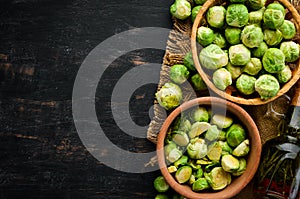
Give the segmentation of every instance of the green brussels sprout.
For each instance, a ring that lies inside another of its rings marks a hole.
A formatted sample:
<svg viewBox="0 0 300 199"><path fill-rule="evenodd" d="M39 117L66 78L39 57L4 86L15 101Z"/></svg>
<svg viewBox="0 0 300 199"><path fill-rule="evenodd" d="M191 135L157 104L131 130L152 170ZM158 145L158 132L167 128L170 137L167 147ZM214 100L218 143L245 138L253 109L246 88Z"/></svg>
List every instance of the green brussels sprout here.
<svg viewBox="0 0 300 199"><path fill-rule="evenodd" d="M227 128L232 125L233 121L233 118L231 116L220 114L214 114L211 120L211 123L217 125L217 127L221 129L226 128Z"/></svg>
<svg viewBox="0 0 300 199"><path fill-rule="evenodd" d="M220 132L217 126L215 125L211 125L211 127L206 131L205 135L205 139L211 142L217 140L219 136Z"/></svg>
<svg viewBox="0 0 300 199"><path fill-rule="evenodd" d="M195 174L195 178L198 178L196 179L203 177L203 175L204 173L202 168L200 166L199 170L198 168Z"/></svg>
<svg viewBox="0 0 300 199"><path fill-rule="evenodd" d="M234 45L229 48L229 56L230 62L234 65L245 65L249 62L251 57L251 53L249 49L245 46L242 44L236 44L238 45Z"/></svg>
<svg viewBox="0 0 300 199"><path fill-rule="evenodd" d="M206 16L207 21L210 26L216 28L221 28L223 27L225 23L226 9L222 6L213 6L208 9Z"/></svg>
<svg viewBox="0 0 300 199"><path fill-rule="evenodd" d="M256 11L253 11L249 12L249 18L248 23L250 24L254 24L261 25L263 18L263 14L265 10L265 7L262 8Z"/></svg>
<svg viewBox="0 0 300 199"><path fill-rule="evenodd" d="M228 144L226 141L218 141L220 146L221 146L222 150L222 155L231 154L233 150Z"/></svg>
<svg viewBox="0 0 300 199"><path fill-rule="evenodd" d="M192 190L197 192L198 191L204 190L210 188L210 186L206 179L204 178L200 178L198 179L194 182L192 186Z"/></svg>
<svg viewBox="0 0 300 199"><path fill-rule="evenodd" d="M236 66L231 64L231 62L228 62L227 66L226 64L226 69L230 72L232 79L232 80L236 80L242 73L242 67L240 66Z"/></svg>
<svg viewBox="0 0 300 199"><path fill-rule="evenodd" d="M207 154L207 145L204 139L198 138L193 138L195 139L191 140L187 147L187 152L188 156L192 159L200 159L206 156Z"/></svg>
<svg viewBox="0 0 300 199"><path fill-rule="evenodd" d="M188 134L189 134L189 136L191 139L195 137L200 135L208 130L211 126L209 123L205 122L195 122L194 124L193 122L191 129Z"/></svg>
<svg viewBox="0 0 300 199"><path fill-rule="evenodd" d="M168 184L163 176L159 176L155 178L154 183L154 187L158 192L162 193L168 191L170 187L169 184Z"/></svg>
<svg viewBox="0 0 300 199"><path fill-rule="evenodd" d="M176 179L178 183L182 184L188 181L190 178L192 174L192 168L190 166L186 165L187 166L183 166L178 169L175 174L175 179Z"/></svg>
<svg viewBox="0 0 300 199"><path fill-rule="evenodd" d="M195 74L191 77L191 83L193 87L196 91L200 91L207 90L207 86L203 79L202 78L199 73Z"/></svg>
<svg viewBox="0 0 300 199"><path fill-rule="evenodd" d="M180 103L182 99L182 93L181 89L178 85L171 83L165 83L162 87L155 95L157 100L160 105L161 106L167 110L170 110L180 105Z"/></svg>
<svg viewBox="0 0 300 199"><path fill-rule="evenodd" d="M255 75L253 76L257 75L262 68L262 64L260 59L256 58L252 58L251 57L250 62L247 63L243 68L243 72L244 72L250 75Z"/></svg>
<svg viewBox="0 0 300 199"><path fill-rule="evenodd" d="M285 16L284 15L282 12L282 11L274 9L269 9L267 8L264 13L263 18L264 25L266 28L275 29L279 27L283 24Z"/></svg>
<svg viewBox="0 0 300 199"><path fill-rule="evenodd" d="M215 34L215 38L213 42L213 43L217 45L221 48L222 48L222 49L227 47L227 41L224 35L219 32L216 32Z"/></svg>
<svg viewBox="0 0 300 199"><path fill-rule="evenodd" d="M191 123L188 119L183 117L181 120L179 117L179 121L177 122L179 122L177 130L185 132L188 132L191 128ZM175 129L174 131L176 131Z"/></svg>
<svg viewBox="0 0 300 199"><path fill-rule="evenodd" d="M280 84L281 83L285 83L289 81L292 77L292 72L289 66L287 65L278 73L277 74L277 78Z"/></svg>
<svg viewBox="0 0 300 199"><path fill-rule="evenodd" d="M288 62L293 62L297 60L298 60L299 56L299 49L300 51L299 46L299 44L298 44L293 41L289 41L285 42L282 42L280 46L280 49L283 53L285 57L285 61Z"/></svg>
<svg viewBox="0 0 300 199"><path fill-rule="evenodd" d="M230 27L226 27L225 32L225 37L229 44L230 43L231 45L235 45L240 43L241 41L240 39L242 30L240 28L236 27L232 27L228 26Z"/></svg>
<svg viewBox="0 0 300 199"><path fill-rule="evenodd" d="M195 20L198 13L202 7L203 6L199 5L197 6L196 6L192 8L191 17L192 22L194 22L194 20Z"/></svg>
<svg viewBox="0 0 300 199"><path fill-rule="evenodd" d="M247 163L245 159L244 158L240 158L239 161L239 166L238 170L237 170L233 172L232 173L233 176L239 176L243 174L245 172Z"/></svg>
<svg viewBox="0 0 300 199"><path fill-rule="evenodd" d="M241 143L233 150L232 155L237 156L235 157L240 157L245 156L249 153L250 149L249 145L250 143L248 139L245 140Z"/></svg>
<svg viewBox="0 0 300 199"><path fill-rule="evenodd" d="M220 142L216 142L212 143L210 146L209 144L207 156L211 161L219 162L220 159L222 154L222 148L220 144L218 143Z"/></svg>
<svg viewBox="0 0 300 199"><path fill-rule="evenodd" d="M169 196L165 194L157 194L155 197L155 199L169 199Z"/></svg>
<svg viewBox="0 0 300 199"><path fill-rule="evenodd" d="M251 52L253 56L259 58L263 57L263 56L267 50L268 49L268 45L264 42L261 42L259 46L256 48L251 49Z"/></svg>
<svg viewBox="0 0 300 199"><path fill-rule="evenodd" d="M285 16L286 12L285 11L285 7L280 4L281 3L275 2L274 3L270 3L266 8L268 9L272 9L281 11L284 16Z"/></svg>
<svg viewBox="0 0 300 199"><path fill-rule="evenodd" d="M210 118L210 115L208 111L205 107L201 106L200 106L196 108L192 111L192 113L191 118L192 116L193 121L204 122L208 122Z"/></svg>
<svg viewBox="0 0 300 199"><path fill-rule="evenodd" d="M247 25L249 18L248 10L246 6L242 4L230 4L227 9L226 16L226 21L228 25L235 27L242 27L246 25Z"/></svg>
<svg viewBox="0 0 300 199"><path fill-rule="evenodd" d="M280 88L280 86L278 80L273 76L269 74L266 74L262 75L256 80L255 85L255 89L259 94L262 100L267 99L274 97L278 92Z"/></svg>
<svg viewBox="0 0 300 199"><path fill-rule="evenodd" d="M213 77L212 77L214 85L219 89L221 90L225 90L228 86L232 84L232 78L230 72L224 68L221 68L217 70L213 73Z"/></svg>
<svg viewBox="0 0 300 199"><path fill-rule="evenodd" d="M194 0L195 4L199 5L203 5L207 0Z"/></svg>
<svg viewBox="0 0 300 199"><path fill-rule="evenodd" d="M209 184L213 190L219 190L223 189L228 185L231 183L231 177L230 173L226 172L222 167L214 167L210 173L204 173L204 175Z"/></svg>
<svg viewBox="0 0 300 199"><path fill-rule="evenodd" d="M170 77L170 79L174 82L178 84L182 84L183 83L187 80L189 76L189 72L186 66L180 64L176 64L172 66L169 73Z"/></svg>
<svg viewBox="0 0 300 199"><path fill-rule="evenodd" d="M235 147L237 146L246 139L246 132L242 125L238 124L232 124L227 131L226 138L227 142L231 147Z"/></svg>
<svg viewBox="0 0 300 199"><path fill-rule="evenodd" d="M221 163L222 167L224 170L224 171L228 172L232 172L238 170L239 166L239 160L233 156L229 154L227 155L222 156Z"/></svg>
<svg viewBox="0 0 300 199"><path fill-rule="evenodd" d="M283 52L279 49L275 48L269 48L265 53L262 59L263 68L268 72L271 73L277 73L282 70L285 66L285 56Z"/></svg>
<svg viewBox="0 0 300 199"><path fill-rule="evenodd" d="M181 151L177 148L175 148L169 152L166 156L166 159L171 163L172 163L178 160L182 155L182 151Z"/></svg>
<svg viewBox="0 0 300 199"><path fill-rule="evenodd" d="M274 46L279 45L283 38L281 31L277 30L279 29L273 30L269 29L265 29L263 33L263 37L265 42L270 46Z"/></svg>
<svg viewBox="0 0 300 199"><path fill-rule="evenodd" d="M242 42L246 47L251 48L258 47L263 40L264 39L264 35L262 31L261 27L258 26L254 24L249 25L245 26L241 33L241 38Z"/></svg>
<svg viewBox="0 0 300 199"><path fill-rule="evenodd" d="M287 40L292 39L296 34L296 29L294 23L288 20L284 20L283 24L282 25L278 27L278 29L282 34L283 38Z"/></svg>
<svg viewBox="0 0 300 199"><path fill-rule="evenodd" d="M250 95L255 92L255 84L256 78L252 76L246 74L243 74L237 79L236 83L236 87L238 90L240 92L245 95Z"/></svg>
<svg viewBox="0 0 300 199"><path fill-rule="evenodd" d="M202 66L208 69L215 70L222 67L227 65L228 63L228 56L218 45L214 44L210 44L210 45L202 49L199 56L200 58L200 62Z"/></svg>
<svg viewBox="0 0 300 199"><path fill-rule="evenodd" d="M178 160L174 162L174 166L177 168L182 165L186 165L188 162L188 156L184 155L183 154L180 158L179 160L178 158Z"/></svg>
<svg viewBox="0 0 300 199"><path fill-rule="evenodd" d="M188 69L188 70L192 72L196 71L196 70L193 59L192 53L191 51L187 53L186 53L183 59L183 65L185 65Z"/></svg>
<svg viewBox="0 0 300 199"><path fill-rule="evenodd" d="M186 0L175 0L175 1L170 7L170 11L171 15L178 19L183 20L187 19L191 14L191 4Z"/></svg>
<svg viewBox="0 0 300 199"><path fill-rule="evenodd" d="M173 131L171 135L172 137L172 141L178 145L181 146L186 146L189 142L189 138L187 134L185 132L181 131L174 131L174 133Z"/></svg>
<svg viewBox="0 0 300 199"><path fill-rule="evenodd" d="M214 32L211 28L202 26L200 26L197 31L196 39L199 44L205 47L206 46L207 46L213 42L215 38Z"/></svg>
<svg viewBox="0 0 300 199"><path fill-rule="evenodd" d="M226 139L226 132L224 130L220 130L220 132L218 140L221 141L225 141Z"/></svg>
<svg viewBox="0 0 300 199"><path fill-rule="evenodd" d="M253 10L258 10L264 7L266 3L266 0L248 0L247 3L247 4L249 7L250 8Z"/></svg>

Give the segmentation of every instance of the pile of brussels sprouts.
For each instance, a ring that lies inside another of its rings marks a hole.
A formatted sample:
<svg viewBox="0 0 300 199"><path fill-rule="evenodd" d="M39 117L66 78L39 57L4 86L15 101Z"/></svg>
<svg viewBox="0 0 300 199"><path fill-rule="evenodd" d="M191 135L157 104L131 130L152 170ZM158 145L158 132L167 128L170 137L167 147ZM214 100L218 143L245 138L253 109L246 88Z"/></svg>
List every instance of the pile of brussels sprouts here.
<svg viewBox="0 0 300 199"><path fill-rule="evenodd" d="M259 95L261 99L265 100L273 97L277 94L283 84L287 83L292 77L292 68L290 64L298 60L300 52L299 44L292 40L297 32L294 23L290 20L286 20L286 10L284 6L278 2L274 1L266 6L266 0L231 0L226 4L213 6L208 9L205 16L205 22L197 30L196 40L203 48L199 55L201 65L211 77L212 81L217 88L224 91L229 86L235 87L242 96ZM175 0L175 2L171 7L170 11L173 16L182 19L186 19L190 16L194 20L196 15L201 7L201 5L197 5L197 1L193 2L198 6L192 8L192 4L185 0Z"/></svg>
<svg viewBox="0 0 300 199"><path fill-rule="evenodd" d="M228 114L212 113L209 107L201 106L183 113L175 119L168 131L165 141L165 158L168 165L168 170L174 177L178 183L190 185L192 190L196 192L204 190L221 190L231 183L233 176L238 176L242 175L246 168L246 157L250 151L249 142L246 130L238 119Z"/></svg>

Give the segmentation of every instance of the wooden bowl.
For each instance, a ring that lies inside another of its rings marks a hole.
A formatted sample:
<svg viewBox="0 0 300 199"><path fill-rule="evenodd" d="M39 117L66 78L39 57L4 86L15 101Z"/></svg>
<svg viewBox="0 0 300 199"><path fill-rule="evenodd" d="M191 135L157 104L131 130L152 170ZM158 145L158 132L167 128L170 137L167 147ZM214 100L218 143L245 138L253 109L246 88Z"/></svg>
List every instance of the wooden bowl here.
<svg viewBox="0 0 300 199"><path fill-rule="evenodd" d="M255 174L259 164L261 152L261 141L260 137L259 132L256 125L252 119L246 111L239 106L233 103L220 98L212 97L204 97L200 98L197 98L184 103L177 108L168 116L163 125L158 136L157 148L156 148L159 166L162 174L170 186L177 192L187 198L192 199L227 199L232 197L238 194L251 180ZM247 157L247 166L246 170L242 175L238 177L233 179L232 183L222 190L213 192L196 192L192 191L191 187L187 185L179 184L172 175L168 172L166 163L165 159L164 148L164 141L168 130L174 119L184 111L199 105L207 106L211 106L212 109L217 108L222 108L238 118L247 130L247 135L250 141L250 152Z"/></svg>
<svg viewBox="0 0 300 199"><path fill-rule="evenodd" d="M258 95L256 96L251 95L251 97L247 98L239 93L233 86L229 86L225 91L219 90L213 83L210 76L206 74L200 64L199 59L199 49L197 49L197 44L196 40L197 30L201 23L205 17L206 11L211 7L215 5L220 5L226 1L223 0L207 0L207 2L203 5L198 14L195 20L192 28L191 39L191 47L194 61L196 69L207 85L211 90L220 96L231 101L239 104L250 105L260 105L268 103L283 95L296 83L300 76L300 72L299 61L297 62L296 67L292 72L292 79L288 82L281 86L281 88L277 94L277 95L271 98L266 100L262 100ZM288 9L294 20L295 25L298 33L299 32L300 22L300 18L299 14L295 8L286 0L276 0L281 3ZM274 2L272 0L268 2ZM198 43L198 47L200 46Z"/></svg>

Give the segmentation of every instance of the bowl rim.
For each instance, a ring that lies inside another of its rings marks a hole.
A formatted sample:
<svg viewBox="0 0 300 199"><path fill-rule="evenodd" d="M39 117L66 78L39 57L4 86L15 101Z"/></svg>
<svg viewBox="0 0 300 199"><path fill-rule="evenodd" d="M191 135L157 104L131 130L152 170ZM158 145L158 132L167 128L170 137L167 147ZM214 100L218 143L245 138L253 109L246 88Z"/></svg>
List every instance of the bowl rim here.
<svg viewBox="0 0 300 199"><path fill-rule="evenodd" d="M170 114L166 119L158 135L156 150L158 162L159 167L162 174L166 180L169 185L177 192L185 197L192 199L216 199L214 198L223 199L230 198L236 195L251 181L254 176L259 165L262 147L260 135L257 127L255 123L251 117L243 108L238 105L223 99L215 97L201 97L186 102L182 104L173 111ZM173 121L181 112L191 108L195 106L202 105L210 105L212 104L224 108L236 116L241 120L241 116L248 122L243 124L249 132L250 128L253 133L248 137L250 141L251 150L249 155L247 159L247 167L244 174L240 176L233 180L231 184L224 189L216 192L209 192L203 193L199 192L195 192L191 190L190 186L184 185L177 183L173 176L169 173L167 169L167 165L165 161L164 148L164 140L166 136L168 130ZM251 158L251 163L249 166L248 164Z"/></svg>
<svg viewBox="0 0 300 199"><path fill-rule="evenodd" d="M291 80L284 84L279 91L276 96L266 100L262 100L260 97L254 98L248 98L250 99L234 96L229 94L217 88L208 77L202 68L199 59L196 40L197 30L199 26L200 22L208 9L210 7L218 3L224 2L224 0L207 0L201 8L198 13L195 19L192 27L191 38L190 43L191 41L191 49L195 66L199 74L210 89L221 97L227 99L231 101L239 104L250 105L261 105L266 104L276 99L284 94L289 91L290 88L297 82L300 77L300 60L298 60L297 67L293 72L293 76ZM300 16L298 12L293 5L286 0L276 0L281 3L291 12L294 19L295 19L295 23L297 31L300 31Z"/></svg>

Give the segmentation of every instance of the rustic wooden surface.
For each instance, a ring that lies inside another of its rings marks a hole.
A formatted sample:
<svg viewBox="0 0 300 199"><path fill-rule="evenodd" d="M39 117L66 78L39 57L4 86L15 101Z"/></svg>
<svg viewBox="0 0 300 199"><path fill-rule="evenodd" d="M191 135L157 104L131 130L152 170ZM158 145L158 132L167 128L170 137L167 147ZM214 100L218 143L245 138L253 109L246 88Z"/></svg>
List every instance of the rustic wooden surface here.
<svg viewBox="0 0 300 199"><path fill-rule="evenodd" d="M172 28L168 9L172 1L153 0L149 1L143 0L126 1L121 0L0 0L0 151L0 199L17 198L64 198L154 198L155 192L152 184L159 171L141 174L131 174L114 170L104 165L91 156L82 144L76 131L72 117L71 99L74 80L81 63L91 50L107 38L123 31L139 27L157 27ZM97 94L98 114L102 115L99 122L105 126L105 131L113 132L110 139L119 146L126 150L138 152L153 151L156 147L146 139L133 138L123 133L113 121L110 102L113 87L122 74L139 63L144 62L161 63L164 53L160 50L149 49L132 52L114 62L102 78L101 86ZM150 121L148 110L153 103L153 98L157 85L148 85L139 89L134 93L130 104L132 117L138 125L147 125Z"/></svg>

